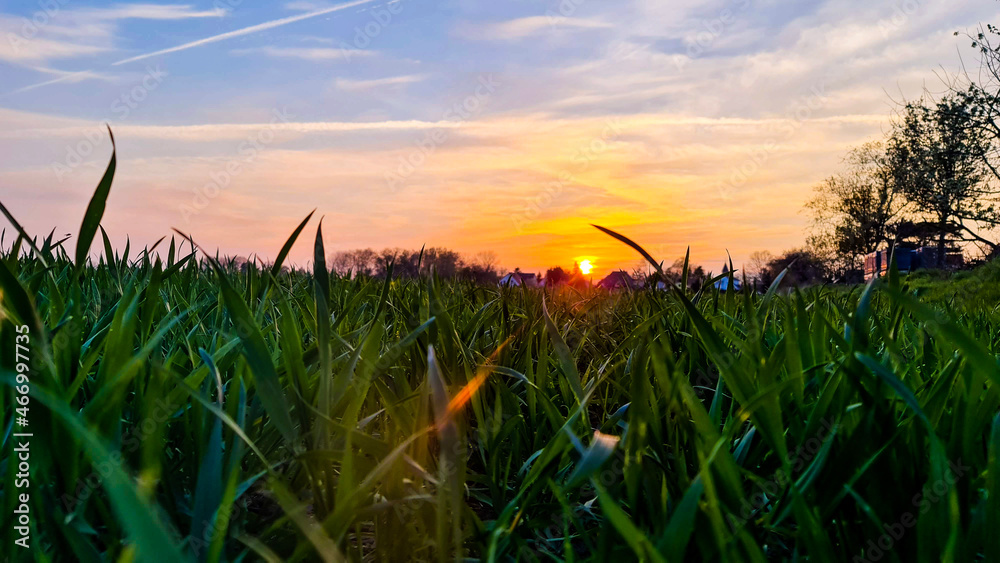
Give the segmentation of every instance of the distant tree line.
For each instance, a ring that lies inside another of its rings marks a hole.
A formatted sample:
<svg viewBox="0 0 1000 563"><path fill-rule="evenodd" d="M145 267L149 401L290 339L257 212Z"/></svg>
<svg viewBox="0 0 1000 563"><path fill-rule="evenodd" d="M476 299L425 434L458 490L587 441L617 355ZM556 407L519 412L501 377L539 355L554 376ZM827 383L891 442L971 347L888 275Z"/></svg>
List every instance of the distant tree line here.
<svg viewBox="0 0 1000 563"><path fill-rule="evenodd" d="M397 248L388 248L378 251L369 248L337 252L328 259L331 270L342 276L386 277L388 264L393 263L393 277L409 279L429 275L431 271L444 278L455 279L464 279L481 284L496 283L499 279L498 260L496 254L490 251L480 252L471 257L464 257L458 252L446 248L433 247L417 250L409 250Z"/></svg>

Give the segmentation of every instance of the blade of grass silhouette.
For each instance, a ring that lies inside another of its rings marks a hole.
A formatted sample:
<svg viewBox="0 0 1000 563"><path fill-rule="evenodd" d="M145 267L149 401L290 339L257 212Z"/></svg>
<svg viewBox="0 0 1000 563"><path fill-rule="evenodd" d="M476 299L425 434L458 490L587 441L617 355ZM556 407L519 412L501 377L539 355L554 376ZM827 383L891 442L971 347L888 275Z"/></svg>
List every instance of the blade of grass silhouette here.
<svg viewBox="0 0 1000 563"><path fill-rule="evenodd" d="M33 238L29 236L25 230L4 205L0 201L0 210L7 219L21 236L22 240L26 241L34 253L35 256L44 267L48 268L49 264L41 251L36 244Z"/></svg>
<svg viewBox="0 0 1000 563"><path fill-rule="evenodd" d="M280 272L283 264L296 240L316 210L310 212L289 237L281 249L271 269L271 273L276 277Z"/></svg>
<svg viewBox="0 0 1000 563"><path fill-rule="evenodd" d="M79 232L75 254L75 264L78 275L86 263L92 241L95 237L106 207L106 202L109 195L116 168L116 149L114 137L109 125L108 130L112 145L112 154L108 166L89 203Z"/></svg>
<svg viewBox="0 0 1000 563"><path fill-rule="evenodd" d="M607 228L594 224L590 225L614 238L626 244L631 247L643 256L654 268L658 273L663 274L661 264L656 261L649 253L638 244L627 237Z"/></svg>

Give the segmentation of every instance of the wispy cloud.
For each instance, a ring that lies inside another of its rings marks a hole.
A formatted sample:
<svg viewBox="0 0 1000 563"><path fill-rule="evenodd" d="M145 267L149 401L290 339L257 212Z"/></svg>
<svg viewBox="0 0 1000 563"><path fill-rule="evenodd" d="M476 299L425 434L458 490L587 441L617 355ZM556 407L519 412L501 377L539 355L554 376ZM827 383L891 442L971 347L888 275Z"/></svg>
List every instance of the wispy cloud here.
<svg viewBox="0 0 1000 563"><path fill-rule="evenodd" d="M265 129L276 132L284 132L298 134L330 134L351 133L369 131L414 131L434 129L457 128L462 126L462 122L452 121L391 120L387 121L355 122L334 122L328 121L306 122L246 123L226 123L170 126L122 124L116 129L116 133L124 138L139 139L155 139L196 142L205 142L223 140L245 139L248 134L255 134ZM93 127L75 125L66 127L31 128L0 131L0 139L27 139L61 137L79 137L90 131Z"/></svg>
<svg viewBox="0 0 1000 563"><path fill-rule="evenodd" d="M196 10L190 5L131 4L121 4L106 8L81 10L81 13L90 14L96 19L109 20L132 19L165 20L172 20L213 17L223 17L227 12L222 8L217 8L210 10Z"/></svg>
<svg viewBox="0 0 1000 563"><path fill-rule="evenodd" d="M312 11L324 9L330 6L327 2L317 2L305 0L295 0L284 4L283 7L288 10L297 11Z"/></svg>
<svg viewBox="0 0 1000 563"><path fill-rule="evenodd" d="M489 40L514 40L544 33L572 30L605 29L612 27L611 23L580 18L543 16L531 16L504 21L487 23L465 23L460 26L458 31L459 35L466 39Z"/></svg>
<svg viewBox="0 0 1000 563"><path fill-rule="evenodd" d="M311 36L303 36L299 39L304 43L312 43L331 44L335 43L333 39L329 37L325 37L315 36L309 35Z"/></svg>
<svg viewBox="0 0 1000 563"><path fill-rule="evenodd" d="M317 62L324 61L347 60L356 56L372 56L373 51L360 50L356 49L280 47L265 46L252 48L236 49L229 51L235 55L260 55L277 58L295 58Z"/></svg>
<svg viewBox="0 0 1000 563"><path fill-rule="evenodd" d="M356 0L327 8L293 16L277 19L232 31L181 44L176 46L131 57L114 62L113 65L120 65L161 55L185 50L238 37L252 34L327 14L370 3L375 0Z"/></svg>
<svg viewBox="0 0 1000 563"><path fill-rule="evenodd" d="M48 15L40 11L28 17L18 17L0 13L0 60L49 74L59 74L57 78L28 86L16 91L21 92L56 83L72 83L90 79L107 79L106 75L89 70L72 72L47 67L53 61L94 56L114 50L114 45L120 22L124 20L152 20L156 21L222 17L227 13L224 9L199 10L190 5L143 4L119 4L102 8L83 7L79 8L65 7ZM44 14L45 18L38 18L36 14Z"/></svg>
<svg viewBox="0 0 1000 563"><path fill-rule="evenodd" d="M427 78L427 75L421 74L405 75L366 80L337 79L335 83L336 87L342 90L353 91L368 90L380 87L388 86L409 84L421 81Z"/></svg>
<svg viewBox="0 0 1000 563"><path fill-rule="evenodd" d="M17 64L33 63L37 64L55 60L83 57L97 54L111 50L114 27L113 23L90 16L82 18L78 12L67 12L60 15L59 19L46 20L46 25L37 25L29 20L0 13L0 60Z"/></svg>

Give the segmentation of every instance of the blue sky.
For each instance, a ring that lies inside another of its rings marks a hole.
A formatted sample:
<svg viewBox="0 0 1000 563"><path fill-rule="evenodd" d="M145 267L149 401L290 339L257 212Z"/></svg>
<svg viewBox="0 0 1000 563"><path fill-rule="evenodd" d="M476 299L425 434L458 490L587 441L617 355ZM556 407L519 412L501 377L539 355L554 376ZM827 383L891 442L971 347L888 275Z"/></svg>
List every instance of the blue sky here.
<svg viewBox="0 0 1000 563"><path fill-rule="evenodd" d="M967 40L952 35L1000 19L994 2L841 2L590 0L485 2L459 1L256 2L120 3L44 0L0 7L0 141L0 197L32 233L74 232L111 151L101 125L109 122L117 135L120 164L104 224L115 242L151 243L175 227L226 253L273 255L300 219L315 207L324 216L329 248L441 245L469 253L493 249L505 265L536 269L589 257L600 270L634 264L631 254L587 225L597 222L630 234L669 262L691 244L694 260L712 267L731 253L738 264L756 249L782 250L803 244L809 219L799 211L816 183L836 170L847 147L879 136L895 100L943 88L941 78L975 62ZM304 243L292 256L305 263L311 250Z"/></svg>

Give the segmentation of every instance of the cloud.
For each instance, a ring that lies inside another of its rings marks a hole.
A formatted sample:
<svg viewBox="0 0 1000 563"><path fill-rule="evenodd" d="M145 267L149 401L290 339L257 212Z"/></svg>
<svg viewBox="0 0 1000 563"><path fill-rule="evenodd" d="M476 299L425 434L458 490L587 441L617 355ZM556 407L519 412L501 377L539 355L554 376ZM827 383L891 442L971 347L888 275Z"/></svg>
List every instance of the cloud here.
<svg viewBox="0 0 1000 563"><path fill-rule="evenodd" d="M194 142L206 142L220 140L241 140L264 131L309 134L353 133L368 131L415 131L431 129L451 129L463 126L462 122L450 121L434 121L403 120L397 121L349 122L295 122L206 124L190 125L137 125L127 124L119 125L115 131L121 138L154 139ZM33 139L59 137L64 138L74 138L83 136L95 127L75 125L64 127L9 129L0 131L0 138L13 139Z"/></svg>
<svg viewBox="0 0 1000 563"><path fill-rule="evenodd" d="M282 236L243 228L253 217L295 217L317 207L345 215L343 237L329 233L340 244L352 246L395 246L446 245L463 251L498 250L505 264L542 269L570 256L597 252L606 265L631 264L630 249L617 247L586 225L593 222L624 230L670 260L691 243L696 261L721 263L728 247L737 261L763 245L777 249L800 232L806 221L795 214L813 184L835 167L843 148L878 130L878 116L828 116L808 122L791 138L778 138L774 148L757 161L754 152L773 139L774 131L791 125L786 118L709 117L640 112L616 118L620 133L605 137L608 116L560 117L542 113L508 113L461 122L411 121L264 123L173 125L120 124L114 129L121 153L132 155L121 164L123 189L114 205L132 207L109 212L116 232L156 238L172 226L185 226L181 208L192 200L192 190L212 181L234 161L243 167L204 211L193 218L189 229L203 241L231 253L243 248L265 252L281 245ZM0 117L18 129L0 132L0 148L9 153L14 147L47 146L60 163L67 145L99 127L74 121L48 120L33 115L6 115L0 110ZM19 202L30 201L30 189L53 182L49 162L40 159L33 173L26 162L17 176L0 170L0 180L26 190ZM274 129L274 139L247 161L239 145L265 129ZM94 156L96 167L72 178L87 187L106 162L106 146ZM430 152L418 142L437 130L446 131ZM391 227L376 228L373 217L398 217ZM739 182L725 193L715 186L736 175ZM759 233L761 217L768 217L776 232ZM398 188L387 184L386 174L405 174ZM67 205L57 224L70 223L75 208ZM723 231L710 228L723 216L731 228ZM295 260L308 259L308 252L296 250ZM142 225L128 218L144 216ZM228 216L234 208L241 218Z"/></svg>
<svg viewBox="0 0 1000 563"><path fill-rule="evenodd" d="M0 14L0 60L17 64L44 63L48 61L89 56L108 51L112 48L111 41L113 26L101 21L92 21L77 26L67 17L56 21L46 20L45 24L39 25L27 19Z"/></svg>
<svg viewBox="0 0 1000 563"><path fill-rule="evenodd" d="M375 0L356 0L327 8L293 16L277 19L232 31L185 43L172 47L151 52L131 57L114 62L113 65L120 65L156 56L185 50L212 43L252 34L327 14L370 3Z"/></svg>
<svg viewBox="0 0 1000 563"><path fill-rule="evenodd" d="M406 75L387 77L378 79L364 80L337 79L335 83L336 87L342 90L353 91L368 90L385 86L401 85L414 83L426 79L428 75L416 74Z"/></svg>
<svg viewBox="0 0 1000 563"><path fill-rule="evenodd" d="M131 4L119 4L112 7L86 10L84 13L92 14L95 19L106 20L135 19L160 20L172 20L214 17L223 17L227 12L222 8L216 8L212 10L196 10L190 5Z"/></svg>
<svg viewBox="0 0 1000 563"><path fill-rule="evenodd" d="M16 35L6 35L10 41L0 41L0 61L5 61L17 64L34 63L44 63L49 61L94 55L111 50L109 46L80 44L72 42L42 39L38 38L27 41ZM5 34L1 30L0 35Z"/></svg>
<svg viewBox="0 0 1000 563"><path fill-rule="evenodd" d="M285 3L283 7L288 10L297 11L304 11L304 12L320 10L331 6L325 2L316 2L305 0L297 0L295 1Z"/></svg>
<svg viewBox="0 0 1000 563"><path fill-rule="evenodd" d="M483 40L515 40L534 35L545 33L551 34L559 31L578 30L606 29L612 27L610 23L602 21L558 16L530 16L521 18L491 23L465 23L459 29L459 35L466 39Z"/></svg>
<svg viewBox="0 0 1000 563"><path fill-rule="evenodd" d="M0 60L17 63L36 62L91 56L111 50L118 22L127 19L162 20L175 20L224 16L226 12L222 9L206 10L195 10L189 5L121 4L106 8L59 9L48 12L39 11L29 17L18 17L0 13L0 34L4 39L0 44Z"/></svg>
<svg viewBox="0 0 1000 563"><path fill-rule="evenodd" d="M197 10L190 5L118 4L107 8L44 8L27 17L17 17L0 13L0 60L57 77L17 89L10 93L19 93L58 83L76 83L87 80L112 80L107 74L90 70L68 71L49 67L51 62L99 55L114 50L114 43L119 24L123 20L182 20L196 18L223 17L227 12L220 8L209 10Z"/></svg>
<svg viewBox="0 0 1000 563"><path fill-rule="evenodd" d="M317 62L325 61L348 60L356 56L373 56L373 51L343 48L317 48L283 47L265 46L231 50L230 53L236 55L261 55L276 58L294 58Z"/></svg>

